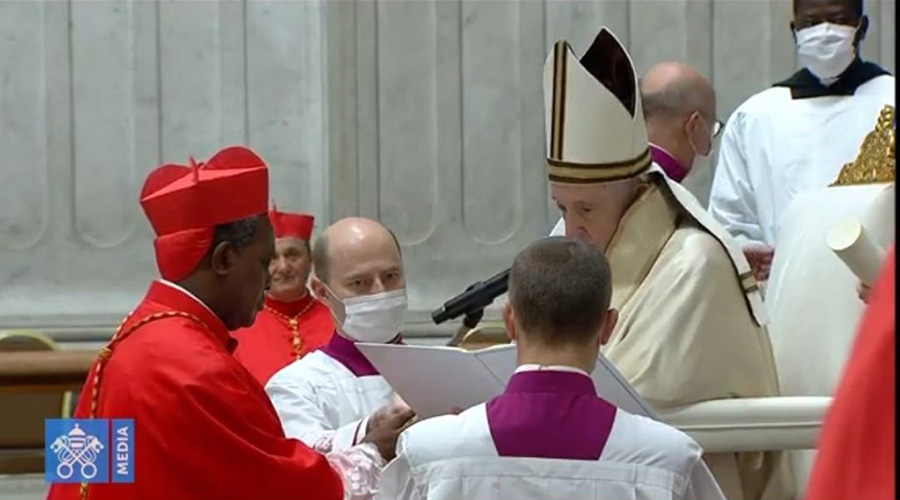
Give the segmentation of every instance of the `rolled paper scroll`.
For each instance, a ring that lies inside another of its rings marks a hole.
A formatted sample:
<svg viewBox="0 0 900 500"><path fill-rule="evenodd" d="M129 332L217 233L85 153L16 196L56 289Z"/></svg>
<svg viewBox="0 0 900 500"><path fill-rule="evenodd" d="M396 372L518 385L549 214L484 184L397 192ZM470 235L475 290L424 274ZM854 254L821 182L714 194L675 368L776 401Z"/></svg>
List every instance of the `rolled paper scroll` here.
<svg viewBox="0 0 900 500"><path fill-rule="evenodd" d="M866 208L859 216L860 223L865 227L867 232L871 238L879 247L886 248L895 240L895 220L896 216L895 191L895 184L889 184L874 197Z"/></svg>
<svg viewBox="0 0 900 500"><path fill-rule="evenodd" d="M836 224L829 232L827 236L827 244L832 250L864 285L871 286L875 283L887 253L875 243L858 220L854 219L845 219Z"/></svg>

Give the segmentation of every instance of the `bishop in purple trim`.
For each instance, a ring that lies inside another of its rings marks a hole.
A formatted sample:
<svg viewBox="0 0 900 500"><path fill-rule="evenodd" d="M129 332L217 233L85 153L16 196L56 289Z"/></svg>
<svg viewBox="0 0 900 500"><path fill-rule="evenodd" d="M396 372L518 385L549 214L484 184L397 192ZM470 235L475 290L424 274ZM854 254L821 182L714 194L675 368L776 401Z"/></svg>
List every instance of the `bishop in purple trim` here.
<svg viewBox="0 0 900 500"><path fill-rule="evenodd" d="M707 159L713 151L713 140L721 133L722 125L716 117L716 99L714 90L708 81L693 68L677 62L663 62L651 68L641 80L640 89L652 161L660 167L668 177L677 182L682 182L694 166L698 158Z"/></svg>
<svg viewBox="0 0 900 500"><path fill-rule="evenodd" d="M598 396L591 376L600 348L609 339L618 318L617 310L610 308L612 293L610 266L601 252L585 242L563 237L550 237L531 244L516 257L509 276L509 299L502 316L509 336L515 341L518 367L502 394L459 415L440 416L417 423L399 436L396 459L384 470L378 498L401 500L432 500L541 498L551 500L641 498L716 500L725 498L701 461L702 449L688 436L664 424L622 411Z"/></svg>
<svg viewBox="0 0 900 500"><path fill-rule="evenodd" d="M399 244L391 231L376 221L360 218L345 218L327 228L316 241L312 253L314 277L310 287L315 296L329 309L337 329L327 345L279 371L270 379L265 388L278 414L286 434L295 437L320 450L345 449L361 441L366 435L383 427L387 421L396 421L401 424L385 431L396 432L415 415L396 395L388 383L356 347L356 342L402 343L400 331L407 308L405 281ZM381 450L385 457L393 456L394 450Z"/></svg>

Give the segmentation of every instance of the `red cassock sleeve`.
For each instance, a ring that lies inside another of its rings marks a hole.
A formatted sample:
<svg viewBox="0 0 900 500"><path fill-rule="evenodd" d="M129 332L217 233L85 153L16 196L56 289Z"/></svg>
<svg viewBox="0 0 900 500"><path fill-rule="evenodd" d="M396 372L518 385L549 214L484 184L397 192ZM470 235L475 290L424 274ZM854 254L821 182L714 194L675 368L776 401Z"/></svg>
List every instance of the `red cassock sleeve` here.
<svg viewBox="0 0 900 500"><path fill-rule="evenodd" d="M880 277L871 293L870 302L864 314L853 349L822 431L817 455L807 492L806 500L895 500L895 253L892 247Z"/></svg>
<svg viewBox="0 0 900 500"><path fill-rule="evenodd" d="M324 457L298 441L285 437L274 410L260 385L224 348L209 340L209 334L180 318L149 323L117 346L103 374L100 416L108 418L135 418L135 483L129 484L91 485L88 498L92 500L135 499L148 500L307 499L342 499L342 481ZM79 498L78 485L53 485L48 497L52 500L75 500ZM92 377L89 377L76 412L79 417L87 414Z"/></svg>

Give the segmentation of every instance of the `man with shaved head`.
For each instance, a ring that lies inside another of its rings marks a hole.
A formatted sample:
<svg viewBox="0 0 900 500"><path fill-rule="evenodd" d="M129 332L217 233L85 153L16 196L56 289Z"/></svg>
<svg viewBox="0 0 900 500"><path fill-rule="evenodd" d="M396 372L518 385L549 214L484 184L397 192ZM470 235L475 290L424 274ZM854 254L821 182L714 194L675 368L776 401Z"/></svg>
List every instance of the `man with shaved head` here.
<svg viewBox="0 0 900 500"><path fill-rule="evenodd" d="M693 68L677 62L663 62L651 68L641 80L640 89L649 142L653 161L658 164L671 179L680 182L689 174L697 157L707 158L713 150L713 140L722 131L722 124L716 117L716 100L714 91L709 82Z"/></svg>
<svg viewBox="0 0 900 500"><path fill-rule="evenodd" d="M414 413L397 398L390 385L355 346L356 342L401 343L400 329L407 309L406 285L399 244L391 231L376 221L356 217L342 219L326 229L315 243L312 256L314 277L311 284L312 292L329 308L337 330L327 345L277 372L264 387L277 411L286 435L297 438L318 450L348 449L358 443L370 428L375 428L383 421L403 415L408 426ZM383 456L393 456L394 450L380 450Z"/></svg>

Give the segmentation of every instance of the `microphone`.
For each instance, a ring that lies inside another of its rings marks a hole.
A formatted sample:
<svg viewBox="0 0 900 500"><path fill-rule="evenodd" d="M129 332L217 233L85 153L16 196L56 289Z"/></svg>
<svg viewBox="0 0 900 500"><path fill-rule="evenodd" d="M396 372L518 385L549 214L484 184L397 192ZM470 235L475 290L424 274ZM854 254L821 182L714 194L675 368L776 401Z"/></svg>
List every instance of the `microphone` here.
<svg viewBox="0 0 900 500"><path fill-rule="evenodd" d="M444 303L441 307L432 312L432 319L435 324L440 324L450 319L454 319L462 315L474 312L484 308L492 303L495 298L507 292L510 269L507 269L485 281L475 283L462 293Z"/></svg>

